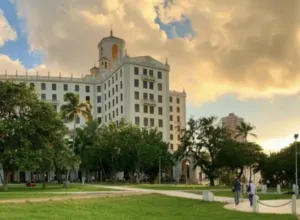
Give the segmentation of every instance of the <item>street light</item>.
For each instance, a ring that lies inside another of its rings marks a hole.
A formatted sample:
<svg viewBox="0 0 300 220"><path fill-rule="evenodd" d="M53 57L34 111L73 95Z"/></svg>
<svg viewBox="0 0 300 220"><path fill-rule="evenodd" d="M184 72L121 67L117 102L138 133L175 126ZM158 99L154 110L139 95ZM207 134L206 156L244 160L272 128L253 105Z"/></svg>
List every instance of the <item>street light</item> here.
<svg viewBox="0 0 300 220"><path fill-rule="evenodd" d="M296 188L295 192L296 190L295 194L298 195L298 169L297 165L298 167L297 162L298 164L297 159L297 139L299 136L299 134L294 134L295 144L295 172L296 184Z"/></svg>

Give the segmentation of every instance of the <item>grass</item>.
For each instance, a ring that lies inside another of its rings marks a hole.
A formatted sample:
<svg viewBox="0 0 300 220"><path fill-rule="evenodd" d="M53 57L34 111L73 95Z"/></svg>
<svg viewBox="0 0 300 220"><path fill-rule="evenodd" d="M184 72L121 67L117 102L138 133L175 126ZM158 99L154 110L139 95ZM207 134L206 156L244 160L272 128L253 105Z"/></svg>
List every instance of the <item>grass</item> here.
<svg viewBox="0 0 300 220"><path fill-rule="evenodd" d="M211 186L193 185L188 185L182 184L178 185L170 184L139 184L135 185L123 185L127 187L128 187L144 189L163 190L201 190L220 189L228 189L229 191L229 187L225 186L217 186L211 187Z"/></svg>
<svg viewBox="0 0 300 220"><path fill-rule="evenodd" d="M242 219L253 220L294 220L295 216L287 215L257 214L237 212L224 209L221 203L209 203L193 200L171 197L155 195L145 195L141 196L133 196L125 197L107 198L84 200L71 200L63 202L33 203L26 204L0 205L0 219L21 220L32 220L49 219L53 220L62 219L70 219L75 220L87 219L91 220L96 219L117 220L150 220L157 219L162 220L166 219L179 220L185 219L186 220L202 219L217 220L223 219L238 220Z"/></svg>
<svg viewBox="0 0 300 220"><path fill-rule="evenodd" d="M282 194L283 195L275 194L258 194L260 200L269 200L286 199L291 199L292 197L292 195ZM230 191L213 191L214 196L227 197L232 197L233 199L233 193ZM195 191L189 190L185 192L188 192L201 195L202 193L202 191ZM248 197L246 193L243 193L243 198L245 198L247 199Z"/></svg>
<svg viewBox="0 0 300 220"><path fill-rule="evenodd" d="M95 187L91 185L74 184L70 184L68 185L68 189L64 188L62 184L47 184L45 189L42 188L42 184L37 184L36 187L27 187L23 184L11 184L13 185L9 185L8 191L6 192L5 193L1 187L0 192L0 200L7 199L28 198L41 198L48 197L63 196L68 195L73 192L81 192L102 191L111 191L111 189L108 189L104 187L99 186ZM59 194L55 194L54 192L60 192Z"/></svg>

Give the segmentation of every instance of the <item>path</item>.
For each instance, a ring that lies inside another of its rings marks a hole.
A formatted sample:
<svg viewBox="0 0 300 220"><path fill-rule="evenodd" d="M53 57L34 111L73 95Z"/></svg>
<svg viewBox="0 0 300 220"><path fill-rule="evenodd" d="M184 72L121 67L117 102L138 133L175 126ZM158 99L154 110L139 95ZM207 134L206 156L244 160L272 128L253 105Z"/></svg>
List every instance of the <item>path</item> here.
<svg viewBox="0 0 300 220"><path fill-rule="evenodd" d="M185 198L193 199L202 200L202 195L199 195L191 193L181 191L169 190L162 190L144 189L134 188L115 186L104 186L110 189L112 189L126 191L126 190L134 192L144 192L160 194L170 196ZM252 212L252 208L251 208L248 200L244 198L244 202L241 202L235 209L235 206L233 202L233 198L215 196L214 199L216 202L229 203L224 206L224 208L243 212ZM261 213L266 213L287 214L291 214L291 203L282 207L268 207L264 205L260 204L259 211ZM265 203L267 205L276 206L284 204L292 200L262 200L261 202ZM300 200L297 200L297 213L299 213L300 215Z"/></svg>
<svg viewBox="0 0 300 220"><path fill-rule="evenodd" d="M143 192L159 194L176 197L185 198L191 199L202 200L202 195L175 190L162 190L146 189L134 188L118 186L105 186L101 185L101 187L103 187L114 190L128 191L135 192ZM216 201L224 203L233 203L233 198L225 197L215 197L217 196L214 197L215 201ZM96 187L97 187L97 185L93 185Z"/></svg>

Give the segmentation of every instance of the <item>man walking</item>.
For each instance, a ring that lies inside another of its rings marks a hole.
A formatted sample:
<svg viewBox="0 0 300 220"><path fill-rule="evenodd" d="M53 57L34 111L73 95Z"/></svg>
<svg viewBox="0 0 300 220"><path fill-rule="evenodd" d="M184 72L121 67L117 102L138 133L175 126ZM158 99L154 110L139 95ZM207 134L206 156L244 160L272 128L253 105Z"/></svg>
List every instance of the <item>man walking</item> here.
<svg viewBox="0 0 300 220"><path fill-rule="evenodd" d="M238 204L239 206L239 200L241 188L241 184L238 178L235 178L235 180L233 184L233 188L232 190L234 194L234 199L236 207Z"/></svg>
<svg viewBox="0 0 300 220"><path fill-rule="evenodd" d="M250 203L251 208L253 204L253 197L255 194L255 185L251 182L253 181L249 181L249 184L247 188L248 196Z"/></svg>

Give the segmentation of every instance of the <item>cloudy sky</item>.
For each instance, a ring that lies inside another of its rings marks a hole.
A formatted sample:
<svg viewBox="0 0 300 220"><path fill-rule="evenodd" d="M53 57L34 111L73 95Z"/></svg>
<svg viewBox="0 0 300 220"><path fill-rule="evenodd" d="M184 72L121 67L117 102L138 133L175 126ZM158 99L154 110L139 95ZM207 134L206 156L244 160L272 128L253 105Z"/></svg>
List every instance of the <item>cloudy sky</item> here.
<svg viewBox="0 0 300 220"><path fill-rule="evenodd" d="M221 117L233 112L256 126L257 141L267 150L277 150L293 141L293 134L300 131L300 77L299 73L300 67L300 9L299 0L153 0L0 0L0 70L3 75L6 69L9 74L15 74L16 69L20 73L28 69L33 72L38 71L45 74L49 71L56 75L60 72L64 75L87 73L97 59L97 44L103 37L108 35L111 25L115 35L125 39L129 56L150 55L164 63L166 56L171 67L171 88L178 90L185 89L188 94L187 104L188 116L205 116L214 115Z"/></svg>

